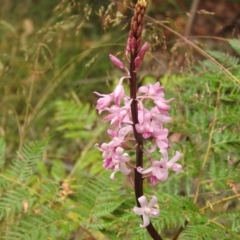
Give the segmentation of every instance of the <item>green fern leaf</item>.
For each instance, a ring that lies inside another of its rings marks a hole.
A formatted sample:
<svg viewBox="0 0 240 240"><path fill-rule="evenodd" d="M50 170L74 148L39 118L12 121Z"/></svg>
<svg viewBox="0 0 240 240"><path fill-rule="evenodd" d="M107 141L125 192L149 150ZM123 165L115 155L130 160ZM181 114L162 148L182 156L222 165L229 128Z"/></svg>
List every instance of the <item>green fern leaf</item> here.
<svg viewBox="0 0 240 240"><path fill-rule="evenodd" d="M16 224L12 227L11 231L8 231L3 239L7 239L12 240L14 239L23 240L29 239L34 240L39 240L54 239L65 240L68 235L72 229L72 228L65 227L65 223L66 219L62 214L55 210L41 206L41 213L39 214L27 215Z"/></svg>
<svg viewBox="0 0 240 240"><path fill-rule="evenodd" d="M37 172L38 167L37 166L38 161L41 160L41 157L46 147L47 143L47 141L41 141L37 142L32 142L26 145L24 145L21 151L17 152L18 156L18 158L13 160L13 164L12 165L8 171L11 175L16 177L19 181L27 181L33 174Z"/></svg>
<svg viewBox="0 0 240 240"><path fill-rule="evenodd" d="M222 64L226 66L228 66L235 67L239 62L239 58L238 58L231 56L228 54L218 51L208 50L207 52L218 61Z"/></svg>
<svg viewBox="0 0 240 240"><path fill-rule="evenodd" d="M3 138L0 138L0 168L4 165L5 161L5 154L6 146L5 142Z"/></svg>
<svg viewBox="0 0 240 240"><path fill-rule="evenodd" d="M0 199L0 220L4 218L5 217L7 217L14 213L15 214L19 214L17 213L23 212L23 202L26 201L30 202L30 196L28 191L21 188L16 188L18 189L8 191L8 192L3 195Z"/></svg>
<svg viewBox="0 0 240 240"><path fill-rule="evenodd" d="M240 40L238 39L231 39L228 41L231 47L240 55Z"/></svg>
<svg viewBox="0 0 240 240"><path fill-rule="evenodd" d="M92 136L92 132L90 131L95 123L96 117L96 112L90 108L90 105L88 104L83 105L68 101L58 101L56 105L56 112L55 117L56 121L60 122L60 126L56 128L59 131L66 131L66 133L64 133L64 137L67 138L73 138L88 139Z"/></svg>

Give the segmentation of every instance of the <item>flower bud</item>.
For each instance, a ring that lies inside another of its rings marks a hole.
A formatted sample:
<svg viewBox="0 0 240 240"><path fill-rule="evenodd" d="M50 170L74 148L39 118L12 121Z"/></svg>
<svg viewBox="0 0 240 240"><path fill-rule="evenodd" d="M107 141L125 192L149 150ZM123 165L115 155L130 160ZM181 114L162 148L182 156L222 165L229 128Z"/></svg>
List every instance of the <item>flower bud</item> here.
<svg viewBox="0 0 240 240"><path fill-rule="evenodd" d="M117 106L119 106L122 99L123 99L124 95L124 89L122 85L123 84L118 84L113 93L113 100L115 100Z"/></svg>
<svg viewBox="0 0 240 240"><path fill-rule="evenodd" d="M124 65L122 61L121 61L116 57L110 54L109 57L113 64L118 67L122 69L124 68Z"/></svg>

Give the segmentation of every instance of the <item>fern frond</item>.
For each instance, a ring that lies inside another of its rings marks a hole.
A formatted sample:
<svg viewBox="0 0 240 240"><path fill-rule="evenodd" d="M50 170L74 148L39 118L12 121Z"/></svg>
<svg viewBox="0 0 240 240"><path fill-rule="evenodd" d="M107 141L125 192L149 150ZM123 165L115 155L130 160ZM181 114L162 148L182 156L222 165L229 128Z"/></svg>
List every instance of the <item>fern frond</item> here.
<svg viewBox="0 0 240 240"><path fill-rule="evenodd" d="M232 148L239 147L240 147L240 140L238 134L239 133L234 133L230 131L229 130L229 129L224 130L226 131L216 132L214 133L213 138L213 144L212 146L216 152L229 150L229 148L234 147Z"/></svg>
<svg viewBox="0 0 240 240"><path fill-rule="evenodd" d="M21 212L23 212L23 205L24 201L28 201L29 203L31 202L29 193L28 191L21 188L16 188L18 189L8 191L8 192L3 195L0 199L0 220L1 220L5 217L7 217L11 215L12 214L17 214Z"/></svg>
<svg viewBox="0 0 240 240"><path fill-rule="evenodd" d="M11 240L15 239L24 240L28 239L31 240L37 240L56 239L65 240L67 236L73 228L66 226L66 220L64 216L59 212L48 207L43 207L42 205L40 214L27 215L25 218L20 220L16 225L12 226L12 229L6 235L3 239L7 239ZM70 222L67 223L70 224Z"/></svg>
<svg viewBox="0 0 240 240"><path fill-rule="evenodd" d="M193 240L191 239L198 240L209 240L218 239L225 240L229 239L234 240L239 240L240 238L240 237L234 234L223 226L217 224L211 223L205 223L207 224L202 224L191 226L187 226L187 227L183 233L181 238L179 239L188 240Z"/></svg>
<svg viewBox="0 0 240 240"><path fill-rule="evenodd" d="M3 138L0 138L0 168L4 165L5 161L5 156L6 144Z"/></svg>
<svg viewBox="0 0 240 240"><path fill-rule="evenodd" d="M227 225L228 225L232 232L238 234L239 236L240 232L240 212L238 209L237 211L225 213L219 215L216 219L219 219L219 221L225 221ZM240 240L240 237L239 238Z"/></svg>
<svg viewBox="0 0 240 240"><path fill-rule="evenodd" d="M77 190L77 194L74 195L75 199L80 205L72 208L71 209L72 212L77 213L78 219L78 223L89 231L93 233L97 231L101 231L101 234L105 234L104 235L106 239L116 239L114 238L106 238L115 234L116 237L119 232L119 226L120 222L117 222L119 217L122 215L122 210L121 212L122 205L127 199L123 197L123 193L119 192L118 183L111 181L109 177L109 173L107 172L97 178L91 179L86 178L86 182L81 182L81 184Z"/></svg>
<svg viewBox="0 0 240 240"><path fill-rule="evenodd" d="M157 220L153 219L153 223L154 221L156 223L159 230L167 228L169 229L173 227L183 226L184 225L186 221L202 221L206 218L204 216L200 214L199 210L197 208L189 198L179 196L175 195L165 194L161 194L157 197L159 197L159 204L161 213L158 219Z"/></svg>
<svg viewBox="0 0 240 240"><path fill-rule="evenodd" d="M11 182L3 176L1 174L0 177L0 193L5 190L10 186Z"/></svg>
<svg viewBox="0 0 240 240"><path fill-rule="evenodd" d="M56 110L55 119L60 122L60 126L56 129L59 131L65 131L64 136L66 138L75 138L88 139L92 136L92 132L88 130L92 129L96 119L96 113L95 111L91 109L89 104L85 104L83 105L68 101L58 101L56 105Z"/></svg>
<svg viewBox="0 0 240 240"><path fill-rule="evenodd" d="M216 155L212 157L211 161L210 161L208 174L206 174L206 179L205 184L206 184L206 189L210 190L214 192L217 191L217 192L225 190L229 190L229 192L231 192L230 187L229 189L228 183L232 181L239 182L240 178L240 168L233 165L230 165L228 161L227 160L227 156L225 156L226 158L225 159L220 156L222 155ZM209 186L206 183L211 183Z"/></svg>
<svg viewBox="0 0 240 240"><path fill-rule="evenodd" d="M32 142L26 145L24 145L21 151L17 152L18 156L18 158L13 160L13 164L12 165L8 170L8 171L12 176L16 177L18 181L27 181L33 174L37 172L37 164L39 160L40 160L44 150L45 150L47 143L46 139L45 141Z"/></svg>
<svg viewBox="0 0 240 240"><path fill-rule="evenodd" d="M134 240L150 240L151 238L148 234L147 232L146 234L146 229L142 228L138 226L135 226L132 232L131 237L129 237L129 239Z"/></svg>
<svg viewBox="0 0 240 240"><path fill-rule="evenodd" d="M236 67L236 66L239 62L239 58L235 57L225 53L218 51L208 50L207 52L218 61L223 65L227 67L231 67L232 68Z"/></svg>
<svg viewBox="0 0 240 240"><path fill-rule="evenodd" d="M238 39L231 39L228 41L230 45L238 54L239 56L240 54L240 40Z"/></svg>
<svg viewBox="0 0 240 240"><path fill-rule="evenodd" d="M79 195L79 201L81 204L81 209L77 210L80 215L82 220L86 222L90 223L92 218L99 218L104 216L108 216L116 209L121 205L124 200L124 199L119 198L119 192L118 194L112 190L109 183L110 179L106 180L104 176L105 181L98 179L94 181L91 181L87 184L85 186L81 186L81 193L85 193Z"/></svg>

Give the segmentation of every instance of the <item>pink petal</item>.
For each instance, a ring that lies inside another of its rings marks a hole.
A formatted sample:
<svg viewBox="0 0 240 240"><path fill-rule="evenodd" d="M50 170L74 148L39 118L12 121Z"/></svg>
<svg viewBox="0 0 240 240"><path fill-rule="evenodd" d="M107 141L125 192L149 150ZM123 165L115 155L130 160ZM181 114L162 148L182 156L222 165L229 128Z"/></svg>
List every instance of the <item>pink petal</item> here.
<svg viewBox="0 0 240 240"><path fill-rule="evenodd" d="M143 59L145 54L148 49L148 42L145 42L141 48L138 54L138 55L142 61L142 59Z"/></svg>
<svg viewBox="0 0 240 240"><path fill-rule="evenodd" d="M116 149L116 153L117 155L121 155L123 153L124 149L120 147L117 147Z"/></svg>
<svg viewBox="0 0 240 240"><path fill-rule="evenodd" d="M152 208L151 211L150 216L156 217L159 216L160 212L160 210L158 209Z"/></svg>
<svg viewBox="0 0 240 240"><path fill-rule="evenodd" d="M126 52L130 52L130 42L131 36L129 36L127 40L126 48Z"/></svg>
<svg viewBox="0 0 240 240"><path fill-rule="evenodd" d="M142 62L142 60L139 56L135 58L134 63L136 69L139 68Z"/></svg>
<svg viewBox="0 0 240 240"><path fill-rule="evenodd" d="M154 102L160 111L161 110L168 111L170 109L170 105L169 107L163 100L155 100Z"/></svg>
<svg viewBox="0 0 240 240"><path fill-rule="evenodd" d="M140 173L142 174L146 174L152 172L153 169L154 168L150 167L146 169L141 171ZM138 168L137 169L138 171Z"/></svg>
<svg viewBox="0 0 240 240"><path fill-rule="evenodd" d="M98 96L105 96L105 94L101 94L95 91L94 92L92 92Z"/></svg>
<svg viewBox="0 0 240 240"><path fill-rule="evenodd" d="M124 65L122 61L121 61L116 57L110 54L109 57L113 64L118 67L122 69L124 68Z"/></svg>
<svg viewBox="0 0 240 240"><path fill-rule="evenodd" d="M147 93L148 91L148 87L144 86L141 86L138 90L139 93Z"/></svg>
<svg viewBox="0 0 240 240"><path fill-rule="evenodd" d="M164 150L162 149L166 149L170 146L169 145L167 137L166 139L157 139L155 140L157 145L159 148L159 149Z"/></svg>
<svg viewBox="0 0 240 240"><path fill-rule="evenodd" d="M148 206L148 208L152 208L155 204L157 204L158 199L157 198L156 196L152 196L152 198Z"/></svg>
<svg viewBox="0 0 240 240"><path fill-rule="evenodd" d="M144 139L148 139L151 135L152 134L148 132L144 132L142 135Z"/></svg>
<svg viewBox="0 0 240 240"><path fill-rule="evenodd" d="M180 164L174 163L176 164L172 164L174 165L170 168L173 170L177 172L181 172L182 170L182 166Z"/></svg>
<svg viewBox="0 0 240 240"><path fill-rule="evenodd" d="M143 224L140 224L140 227L146 227L150 224L150 220L148 215L146 214L141 215L143 216Z"/></svg>
<svg viewBox="0 0 240 240"><path fill-rule="evenodd" d="M101 151L103 150L100 148L98 143L97 142L94 146L95 148Z"/></svg>
<svg viewBox="0 0 240 240"><path fill-rule="evenodd" d="M154 120L155 119L161 122L162 123L166 123L170 122L172 118L171 117L160 114L158 114L154 116Z"/></svg>
<svg viewBox="0 0 240 240"><path fill-rule="evenodd" d="M108 129L107 132L111 138L113 138L117 136L117 133L111 129Z"/></svg>
<svg viewBox="0 0 240 240"><path fill-rule="evenodd" d="M162 160L163 158L164 162L167 162L168 160L168 152L165 148L164 150L160 150L161 153L163 157Z"/></svg>
<svg viewBox="0 0 240 240"><path fill-rule="evenodd" d="M137 169L138 172L141 173L142 173L143 169L142 167L138 166Z"/></svg>
<svg viewBox="0 0 240 240"><path fill-rule="evenodd" d="M152 176L154 175L150 176L150 180L153 186L155 186L157 184L158 180L156 177L157 176Z"/></svg>
<svg viewBox="0 0 240 240"><path fill-rule="evenodd" d="M168 162L170 163L174 163L178 161L181 157L181 153L177 151L176 152L176 153L174 157Z"/></svg>
<svg viewBox="0 0 240 240"><path fill-rule="evenodd" d="M122 85L120 84L118 84L113 93L113 98L118 106L120 105L120 103L124 96L124 89Z"/></svg>
<svg viewBox="0 0 240 240"><path fill-rule="evenodd" d="M157 179L159 179L161 181L165 181L168 177L168 172L166 168L166 170L162 170L162 172L160 168L157 169L156 170L155 168L154 173Z"/></svg>
<svg viewBox="0 0 240 240"><path fill-rule="evenodd" d="M112 96L108 95L106 95L101 98L97 100L97 102L96 109L101 110L106 109L104 108L108 107L111 102L112 98Z"/></svg>
<svg viewBox="0 0 240 240"><path fill-rule="evenodd" d="M152 166L154 168L160 168L161 166L161 162L159 161L153 161Z"/></svg>
<svg viewBox="0 0 240 240"><path fill-rule="evenodd" d="M137 207L135 206L133 210L135 214L136 213L138 215L143 215L144 213L144 209L139 207Z"/></svg>
<svg viewBox="0 0 240 240"><path fill-rule="evenodd" d="M146 207L147 205L147 200L145 196L142 196L138 198L138 200L142 208Z"/></svg>
<svg viewBox="0 0 240 240"><path fill-rule="evenodd" d="M116 180L114 176L116 172L115 170L110 176L111 181L112 180Z"/></svg>
<svg viewBox="0 0 240 240"><path fill-rule="evenodd" d="M125 164L123 163L119 163L119 170L125 175L129 175L131 172L131 170L127 168Z"/></svg>
<svg viewBox="0 0 240 240"><path fill-rule="evenodd" d="M103 160L105 161L104 162L103 167L107 169L109 169L109 167L112 162L112 158L107 158Z"/></svg>

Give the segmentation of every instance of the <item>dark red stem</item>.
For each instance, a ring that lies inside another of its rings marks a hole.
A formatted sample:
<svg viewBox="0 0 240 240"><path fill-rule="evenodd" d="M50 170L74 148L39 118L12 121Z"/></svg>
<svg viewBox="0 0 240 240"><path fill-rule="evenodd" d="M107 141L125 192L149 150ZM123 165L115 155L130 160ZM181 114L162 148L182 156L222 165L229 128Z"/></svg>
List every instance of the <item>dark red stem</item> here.
<svg viewBox="0 0 240 240"><path fill-rule="evenodd" d="M130 71L130 96L132 100L131 109L133 124L133 130L135 138L137 144L136 153L136 168L140 166L141 167L143 167L143 142L142 135L136 131L135 125L138 123L138 112L136 96L137 94L137 84L136 71L134 63L134 60L137 54L131 54ZM135 194L136 202L138 207L141 207L138 201L139 197L143 196L143 179L141 174L135 169L134 182ZM154 227L150 221L150 224L146 227L148 232L152 238L152 239L157 240L163 240Z"/></svg>

